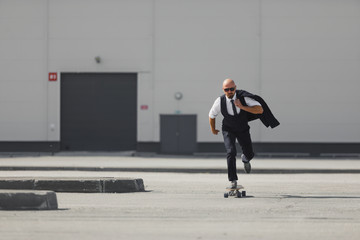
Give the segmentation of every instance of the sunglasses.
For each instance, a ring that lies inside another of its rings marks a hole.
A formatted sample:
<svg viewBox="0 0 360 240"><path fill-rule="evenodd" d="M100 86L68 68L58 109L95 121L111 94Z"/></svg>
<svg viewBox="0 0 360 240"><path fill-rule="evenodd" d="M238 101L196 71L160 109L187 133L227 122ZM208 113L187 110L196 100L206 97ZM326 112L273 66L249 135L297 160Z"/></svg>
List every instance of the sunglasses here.
<svg viewBox="0 0 360 240"><path fill-rule="evenodd" d="M225 88L224 91L227 92L230 90L230 91L234 91L236 89L233 87L231 88Z"/></svg>

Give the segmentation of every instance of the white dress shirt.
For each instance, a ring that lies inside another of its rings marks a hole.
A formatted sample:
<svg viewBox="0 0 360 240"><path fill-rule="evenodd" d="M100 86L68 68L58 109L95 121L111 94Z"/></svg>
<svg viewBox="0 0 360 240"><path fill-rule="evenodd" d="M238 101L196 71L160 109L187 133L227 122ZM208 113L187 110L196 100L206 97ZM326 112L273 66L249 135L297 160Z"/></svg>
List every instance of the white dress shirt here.
<svg viewBox="0 0 360 240"><path fill-rule="evenodd" d="M215 101L209 113L209 117L213 119L220 113L221 113L221 101L219 96ZM229 115L234 115L234 113L232 107L231 100L236 100L236 93L232 99L229 99L226 95L226 101L227 111ZM251 107L252 106L261 106L261 104L253 99L249 97L244 97L246 104ZM241 109L236 106L237 113L240 113Z"/></svg>

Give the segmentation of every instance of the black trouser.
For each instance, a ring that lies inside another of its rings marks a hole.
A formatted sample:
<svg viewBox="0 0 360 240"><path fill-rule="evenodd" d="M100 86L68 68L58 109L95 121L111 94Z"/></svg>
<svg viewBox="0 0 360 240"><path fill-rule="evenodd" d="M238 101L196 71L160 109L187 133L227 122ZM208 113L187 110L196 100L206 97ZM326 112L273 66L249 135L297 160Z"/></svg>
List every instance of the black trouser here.
<svg viewBox="0 0 360 240"><path fill-rule="evenodd" d="M254 156L253 148L252 147L252 143L250 135L249 130L247 130L243 132L238 132L224 131L223 129L222 133L223 133L225 147L226 149L227 157L228 177L229 181L238 180L236 166L236 154L237 154L235 142L238 141L246 158L250 161Z"/></svg>

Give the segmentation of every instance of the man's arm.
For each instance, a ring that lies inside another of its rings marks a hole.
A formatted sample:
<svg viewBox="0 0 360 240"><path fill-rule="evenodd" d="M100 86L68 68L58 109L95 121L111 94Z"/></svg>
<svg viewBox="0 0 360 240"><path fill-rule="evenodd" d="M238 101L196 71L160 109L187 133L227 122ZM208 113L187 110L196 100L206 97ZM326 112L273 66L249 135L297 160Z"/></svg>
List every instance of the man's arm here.
<svg viewBox="0 0 360 240"><path fill-rule="evenodd" d="M216 129L215 124L215 118L210 118L209 116L209 121L212 133L215 135L217 135L219 132L220 131Z"/></svg>
<svg viewBox="0 0 360 240"><path fill-rule="evenodd" d="M217 135L219 131L218 129L217 131L215 124L215 120L216 116L220 113L220 97L218 97L215 101L211 109L210 108L209 117L209 121L212 133L215 135Z"/></svg>
<svg viewBox="0 0 360 240"><path fill-rule="evenodd" d="M240 100L238 99L237 98L234 102L236 106L240 108L242 110L255 114L261 114L263 113L263 109L262 106L257 105L255 106L246 106L242 105Z"/></svg>

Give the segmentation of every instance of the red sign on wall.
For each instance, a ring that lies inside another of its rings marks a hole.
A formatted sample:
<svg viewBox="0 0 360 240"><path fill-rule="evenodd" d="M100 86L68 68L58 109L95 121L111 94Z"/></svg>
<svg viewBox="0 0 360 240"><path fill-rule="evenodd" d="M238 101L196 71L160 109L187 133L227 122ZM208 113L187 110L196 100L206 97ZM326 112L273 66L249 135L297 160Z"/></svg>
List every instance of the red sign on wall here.
<svg viewBox="0 0 360 240"><path fill-rule="evenodd" d="M142 105L140 106L141 110L148 110L148 105Z"/></svg>
<svg viewBox="0 0 360 240"><path fill-rule="evenodd" d="M57 81L57 72L49 72L49 81Z"/></svg>

